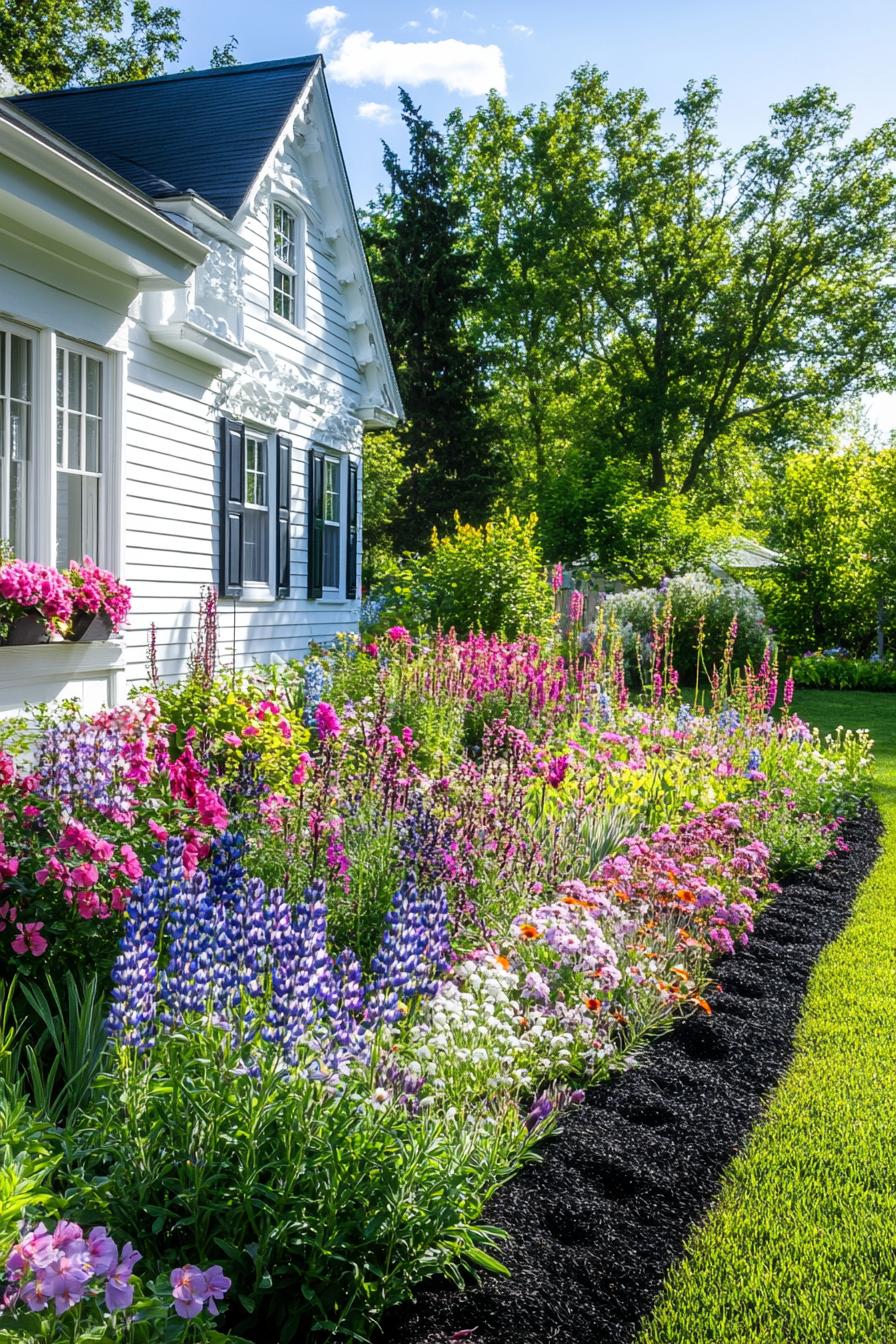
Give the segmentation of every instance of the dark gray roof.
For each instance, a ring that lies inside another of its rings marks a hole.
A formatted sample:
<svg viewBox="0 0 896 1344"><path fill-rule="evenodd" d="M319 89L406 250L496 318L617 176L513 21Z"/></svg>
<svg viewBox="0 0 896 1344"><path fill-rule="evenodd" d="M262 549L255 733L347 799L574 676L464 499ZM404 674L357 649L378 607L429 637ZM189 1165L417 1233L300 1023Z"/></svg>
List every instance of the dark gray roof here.
<svg viewBox="0 0 896 1344"><path fill-rule="evenodd" d="M147 195L160 199L193 191L231 218L236 214L271 149L292 108L320 58L308 57L201 71L192 71L133 82L16 96L7 100L101 161Z"/></svg>

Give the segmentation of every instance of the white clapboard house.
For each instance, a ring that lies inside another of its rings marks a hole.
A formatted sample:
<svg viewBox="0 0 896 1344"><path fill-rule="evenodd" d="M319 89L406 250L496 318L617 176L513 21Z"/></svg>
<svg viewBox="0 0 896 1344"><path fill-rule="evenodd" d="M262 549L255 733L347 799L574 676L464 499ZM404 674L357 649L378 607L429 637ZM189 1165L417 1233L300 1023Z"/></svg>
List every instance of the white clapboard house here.
<svg viewBox="0 0 896 1344"><path fill-rule="evenodd" d="M170 679L185 670L202 585L218 587L222 656L239 664L296 656L358 623L363 428L395 424L402 410L357 226L320 57L311 57L166 76L124 84L0 98L0 531L22 557L61 567L85 554L123 577L133 589L132 619L121 637L102 643L0 648L0 711L28 701L78 694L88 706L123 697L127 686L145 681L148 633L156 627L159 671Z"/></svg>

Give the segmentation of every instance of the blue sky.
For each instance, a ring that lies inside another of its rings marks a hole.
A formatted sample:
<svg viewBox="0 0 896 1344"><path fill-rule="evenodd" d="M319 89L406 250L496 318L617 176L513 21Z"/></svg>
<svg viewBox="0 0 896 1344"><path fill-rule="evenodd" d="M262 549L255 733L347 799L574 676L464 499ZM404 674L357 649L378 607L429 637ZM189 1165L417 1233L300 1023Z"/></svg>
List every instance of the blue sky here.
<svg viewBox="0 0 896 1344"><path fill-rule="evenodd" d="M733 146L762 130L770 103L811 83L827 83L856 108L856 125L860 130L896 114L896 4L891 0L700 0L596 0L554 4L522 0L493 3L411 0L340 0L339 5L288 4L276 0L181 0L185 65L207 66L212 46L236 35L240 61L259 61L325 49L330 86L356 202L367 203L381 178L381 137L400 148L402 127L394 125L397 85L403 82L437 123L456 104L471 111L490 84L503 82L512 104L553 99L576 65L589 60L608 72L614 86L643 85L655 103L669 107L688 78L714 75L722 82L722 135Z"/></svg>
<svg viewBox="0 0 896 1344"><path fill-rule="evenodd" d="M613 86L643 86L655 104L669 108L688 79L714 75L723 88L720 122L723 140L735 147L764 130L769 104L814 83L827 84L855 108L855 129L860 132L896 114L896 3L892 0L611 0L563 2L451 0L340 0L340 4L288 4L273 0L180 0L185 44L182 63L200 68L208 64L212 47L236 36L240 61L251 62L324 51L329 84L356 203L367 204L382 179L382 138L400 151L405 141L397 117L397 88L402 83L437 124L455 105L472 111L492 84L502 88L513 105L552 100L577 65L588 61L607 71ZM896 397L876 397L871 411L884 430L896 429Z"/></svg>

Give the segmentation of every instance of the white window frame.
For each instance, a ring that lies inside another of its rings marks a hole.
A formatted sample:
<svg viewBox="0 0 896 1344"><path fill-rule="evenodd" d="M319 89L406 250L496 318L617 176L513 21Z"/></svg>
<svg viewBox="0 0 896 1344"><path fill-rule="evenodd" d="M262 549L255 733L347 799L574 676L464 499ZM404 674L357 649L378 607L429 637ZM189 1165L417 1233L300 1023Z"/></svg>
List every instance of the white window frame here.
<svg viewBox="0 0 896 1344"><path fill-rule="evenodd" d="M324 449L324 479L323 483L324 495L324 531L336 529L338 537L337 551L338 565L338 577L335 587L322 583L322 594L330 600L345 600L345 537L346 503L344 455ZM336 466L338 478L338 518L335 522L326 520L327 474L327 468L330 463ZM324 570L327 565L324 552Z"/></svg>
<svg viewBox="0 0 896 1344"><path fill-rule="evenodd" d="M248 495L245 482L248 475L248 440L263 444L265 449L265 476L267 492L268 542L267 569L267 579L262 581L243 579L243 598L252 601L274 601L276 596L274 581L276 558L276 528L272 501L275 497L276 483L274 474L276 470L276 434L264 428L245 424L245 434L247 450L244 483L244 496ZM249 504L246 497L243 505L244 513L257 507ZM243 564L245 570L245 534Z"/></svg>
<svg viewBox="0 0 896 1344"><path fill-rule="evenodd" d="M5 317L0 317L0 329L7 337L15 336L28 341L30 345L30 379L27 430L27 467L25 497L25 559L33 551L35 534L36 423L38 416L38 386L40 369L39 352L39 332ZM9 482L9 466L11 459L11 401L21 399L12 397L11 376L11 343L8 339L5 344L5 377L6 393L0 397L0 416L3 422L0 438L5 448L0 464L3 479L0 500L5 496L8 511L10 505ZM0 536L4 535L6 520L0 517Z"/></svg>
<svg viewBox="0 0 896 1344"><path fill-rule="evenodd" d="M307 223L304 211L291 201L281 196L272 196L270 206L268 249L269 257L269 289L270 297L269 312L272 321L290 332L303 332L305 325L305 303ZM283 211L292 219L294 227L294 265L291 267L276 256L275 245L275 217L278 209ZM275 312L275 278L278 270L292 277L294 285L294 305L293 320Z"/></svg>

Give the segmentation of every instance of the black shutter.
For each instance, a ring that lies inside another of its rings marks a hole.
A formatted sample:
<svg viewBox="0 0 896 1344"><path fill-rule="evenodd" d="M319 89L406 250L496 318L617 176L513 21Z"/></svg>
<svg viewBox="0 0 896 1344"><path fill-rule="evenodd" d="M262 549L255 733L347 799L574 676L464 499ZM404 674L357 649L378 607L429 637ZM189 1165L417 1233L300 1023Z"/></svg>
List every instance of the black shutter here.
<svg viewBox="0 0 896 1344"><path fill-rule="evenodd" d="M288 596L290 592L291 531L290 524L291 496L291 466L292 444L290 439L278 433L276 440L277 493L276 498L276 575L276 592L278 597Z"/></svg>
<svg viewBox="0 0 896 1344"><path fill-rule="evenodd" d="M220 564L220 596L237 597L242 595L245 485L245 425L223 417L220 423L222 473L221 478Z"/></svg>
<svg viewBox="0 0 896 1344"><path fill-rule="evenodd" d="M347 533L346 538L346 599L353 599L357 598L358 541L358 494L359 476L358 463L350 460L348 467Z"/></svg>
<svg viewBox="0 0 896 1344"><path fill-rule="evenodd" d="M322 598L323 588L324 516L324 453L311 448L308 452L308 599Z"/></svg>

